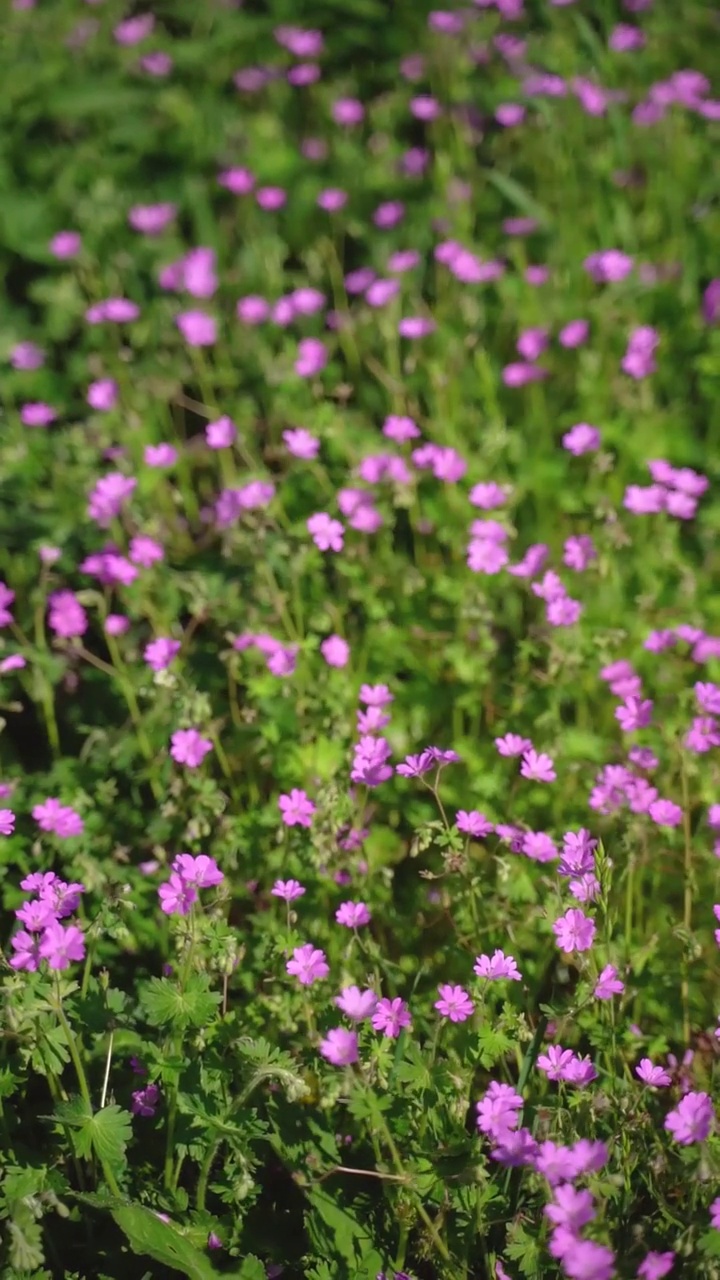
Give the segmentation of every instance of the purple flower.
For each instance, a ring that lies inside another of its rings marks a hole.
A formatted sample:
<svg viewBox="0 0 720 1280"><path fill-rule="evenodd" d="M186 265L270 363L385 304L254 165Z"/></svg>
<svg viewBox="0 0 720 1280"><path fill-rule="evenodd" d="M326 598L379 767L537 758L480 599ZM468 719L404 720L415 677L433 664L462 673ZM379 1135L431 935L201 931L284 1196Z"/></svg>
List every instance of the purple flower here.
<svg viewBox="0 0 720 1280"><path fill-rule="evenodd" d="M171 57L166 53L162 51L157 51L143 56L140 60L140 64L141 68L151 75L158 77L163 77L169 74L173 65Z"/></svg>
<svg viewBox="0 0 720 1280"><path fill-rule="evenodd" d="M197 768L202 762L206 754L211 751L213 745L211 740L203 738L199 730L192 728L176 730L172 735L170 753L174 761L190 768Z"/></svg>
<svg viewBox="0 0 720 1280"><path fill-rule="evenodd" d="M164 559L164 550L161 544L154 539L146 535L140 534L131 539L129 550L129 559L135 565L147 568Z"/></svg>
<svg viewBox="0 0 720 1280"><path fill-rule="evenodd" d="M709 1135L714 1117L712 1100L707 1093L691 1091L682 1098L677 1107L666 1115L664 1126L672 1135L676 1142L682 1145L690 1145L697 1142L704 1142Z"/></svg>
<svg viewBox="0 0 720 1280"><path fill-rule="evenodd" d="M165 202L152 205L136 205L131 208L128 215L128 223L136 231L150 236L159 234L174 218L176 214L176 206L169 202Z"/></svg>
<svg viewBox="0 0 720 1280"><path fill-rule="evenodd" d="M715 278L708 285L704 292L702 304L702 312L703 318L706 324L714 324L720 320L720 278Z"/></svg>
<svg viewBox="0 0 720 1280"><path fill-rule="evenodd" d="M483 1097L476 1106L478 1130L499 1142L519 1125L519 1113L524 1105L522 1096L508 1084L492 1081Z"/></svg>
<svg viewBox="0 0 720 1280"><path fill-rule="evenodd" d="M522 755L532 748L532 741L515 734L509 733L503 737L494 739L494 742L499 754L506 757Z"/></svg>
<svg viewBox="0 0 720 1280"><path fill-rule="evenodd" d="M564 1076L565 1081L577 1087L582 1088L597 1078L598 1074L591 1060L587 1057L578 1057L574 1055L572 1059L567 1065Z"/></svg>
<svg viewBox="0 0 720 1280"><path fill-rule="evenodd" d="M117 382L111 378L105 378L93 382L89 385L86 398L90 407L100 412L110 411L117 402L119 391Z"/></svg>
<svg viewBox="0 0 720 1280"><path fill-rule="evenodd" d="M657 331L649 326L641 326L634 329L630 335L626 352L621 362L621 367L624 372L636 380L642 379L655 372L657 367L654 357L654 352L660 341Z"/></svg>
<svg viewBox="0 0 720 1280"><path fill-rule="evenodd" d="M603 1141L590 1141L586 1139L581 1139L571 1148L572 1156L573 1177L580 1177L590 1172L596 1172L603 1168L608 1159L608 1149Z"/></svg>
<svg viewBox="0 0 720 1280"><path fill-rule="evenodd" d="M313 515L307 521L307 528L319 550L338 552L343 549L344 528L340 522L332 518L328 513L322 512Z"/></svg>
<svg viewBox="0 0 720 1280"><path fill-rule="evenodd" d="M331 635L324 640L320 646L320 652L328 665L337 668L342 668L346 666L349 660L350 654L350 648L347 642L341 637L337 635Z"/></svg>
<svg viewBox="0 0 720 1280"><path fill-rule="evenodd" d="M520 981L522 976L519 971L514 957L505 955L502 950L496 949L491 957L484 953L476 958L474 971L479 977L489 980L506 979Z"/></svg>
<svg viewBox="0 0 720 1280"><path fill-rule="evenodd" d="M564 544L563 562L570 568L580 572L584 571L592 561L596 559L596 551L591 537L587 535L582 535L575 537L569 537Z"/></svg>
<svg viewBox="0 0 720 1280"><path fill-rule="evenodd" d="M50 253L56 258L60 260L70 259L77 256L80 251L81 245L81 237L77 232L69 231L62 231L57 233L50 242L49 247Z"/></svg>
<svg viewBox="0 0 720 1280"><path fill-rule="evenodd" d="M434 1007L443 1016L454 1022L464 1022L472 1015L475 1006L465 989L459 985L441 984L438 988L440 999L434 1003Z"/></svg>
<svg viewBox="0 0 720 1280"><path fill-rule="evenodd" d="M575 1059L572 1050L564 1049L560 1046L549 1046L546 1053L538 1055L536 1066L541 1070L552 1080L565 1080L567 1067Z"/></svg>
<svg viewBox="0 0 720 1280"><path fill-rule="evenodd" d="M378 1003L378 999L374 992L368 989L362 991L356 986L352 985L342 989L340 995L336 997L334 1002L351 1021L362 1021L372 1016Z"/></svg>
<svg viewBox="0 0 720 1280"><path fill-rule="evenodd" d="M52 832L61 838L70 838L82 834L84 827L82 819L70 806L63 805L55 798L49 798L42 803L33 807L32 816L39 824L41 830Z"/></svg>
<svg viewBox="0 0 720 1280"><path fill-rule="evenodd" d="M348 901L341 904L335 914L335 918L338 923L346 927L354 929L365 925L369 923L371 919L371 914L367 906L364 902L356 902Z"/></svg>
<svg viewBox="0 0 720 1280"><path fill-rule="evenodd" d="M493 539L483 538L473 538L468 545L467 563L471 571L493 575L499 573L509 561L509 554L505 548Z"/></svg>
<svg viewBox="0 0 720 1280"><path fill-rule="evenodd" d="M592 254L582 264L596 283L607 283L623 281L633 268L633 259L619 250L611 249Z"/></svg>
<svg viewBox="0 0 720 1280"><path fill-rule="evenodd" d="M549 332L546 328L534 327L523 331L517 340L516 347L519 355L525 360L533 362L546 350L549 340Z"/></svg>
<svg viewBox="0 0 720 1280"><path fill-rule="evenodd" d="M249 295L239 299L236 305L236 315L244 324L259 325L267 320L271 311L270 304L262 297L255 295Z"/></svg>
<svg viewBox="0 0 720 1280"><path fill-rule="evenodd" d="M433 333L436 329L436 325L435 321L428 317L405 317L400 320L398 324L398 331L400 336L410 339L419 339Z"/></svg>
<svg viewBox="0 0 720 1280"><path fill-rule="evenodd" d="M308 943L293 949L292 958L286 963L286 969L289 974L296 976L302 985L312 985L317 981L327 977L329 973L329 968L325 954L322 950L315 948Z"/></svg>
<svg viewBox="0 0 720 1280"><path fill-rule="evenodd" d="M225 415L220 418L207 424L205 430L206 442L211 449L221 449L230 447L237 436L237 428L229 416Z"/></svg>
<svg viewBox="0 0 720 1280"><path fill-rule="evenodd" d="M682 822L682 808L670 800L659 798L651 803L648 811L651 818L656 824L661 826L676 827Z"/></svg>
<svg viewBox="0 0 720 1280"><path fill-rule="evenodd" d="M498 106L495 111L495 119L502 126L506 128L512 127L521 124L526 115L526 109L523 105L515 103L503 103ZM514 222L517 220L505 220ZM507 230L506 225L503 229ZM513 234L511 231L507 234Z"/></svg>
<svg viewBox="0 0 720 1280"><path fill-rule="evenodd" d="M89 496L87 512L89 517L102 528L107 528L116 517L137 486L137 480L132 477L127 477L118 472L112 472L98 480Z"/></svg>
<svg viewBox="0 0 720 1280"><path fill-rule="evenodd" d="M186 880L178 872L173 871L167 881L159 886L158 891L161 909L166 914L171 915L175 914L184 916L188 915L193 905L198 899L197 887Z"/></svg>
<svg viewBox="0 0 720 1280"><path fill-rule="evenodd" d="M551 837L543 832L527 832L522 838L521 849L525 856L542 863L552 861L558 857L558 852L555 844Z"/></svg>
<svg viewBox="0 0 720 1280"><path fill-rule="evenodd" d="M0 661L0 674L6 674L13 671L24 669L27 665L27 660L20 654L11 654Z"/></svg>
<svg viewBox="0 0 720 1280"><path fill-rule="evenodd" d="M520 1128L515 1131L506 1130L499 1138L496 1145L491 1151L491 1158L506 1167L511 1167L531 1166L536 1159L538 1144L528 1128Z"/></svg>
<svg viewBox="0 0 720 1280"><path fill-rule="evenodd" d="M224 875L213 858L203 854L195 856L183 853L176 856L172 864L172 871L180 875L186 883L199 888L215 887L224 880Z"/></svg>
<svg viewBox="0 0 720 1280"><path fill-rule="evenodd" d="M388 1038L397 1038L403 1028L409 1028L412 1024L410 1013L407 1005L399 996L392 999L382 998L378 1000L375 1011L372 1016L372 1025L375 1030L381 1032Z"/></svg>
<svg viewBox="0 0 720 1280"><path fill-rule="evenodd" d="M127 46L133 46L149 36L154 28L155 20L153 15L148 13L139 15L125 20L116 26L113 33L117 43Z"/></svg>
<svg viewBox="0 0 720 1280"><path fill-rule="evenodd" d="M523 753L522 762L520 772L523 777L532 780L545 783L549 783L557 779L552 758L544 753L539 753L532 747Z"/></svg>
<svg viewBox="0 0 720 1280"><path fill-rule="evenodd" d="M271 891L272 895L280 898L284 900L288 903L297 899L306 893L306 889L297 880L291 879L286 881L278 879L274 884Z"/></svg>
<svg viewBox="0 0 720 1280"><path fill-rule="evenodd" d="M639 1266L636 1275L643 1280L660 1280L669 1273L673 1266L676 1254L672 1251L662 1253L650 1251Z"/></svg>
<svg viewBox="0 0 720 1280"><path fill-rule="evenodd" d="M632 695L625 698L625 704L615 709L615 716L624 732L631 732L648 727L652 719L653 703L651 699L644 700Z"/></svg>
<svg viewBox="0 0 720 1280"><path fill-rule="evenodd" d="M283 794L279 797L278 804L282 817L282 822L289 827L299 825L309 828L312 824L312 818L316 810L316 806L309 798L303 789L292 789L289 794Z"/></svg>
<svg viewBox="0 0 720 1280"><path fill-rule="evenodd" d="M298 353L294 368L298 375L306 378L313 377L320 373L327 364L329 357L326 347L321 340L314 338L305 338L298 343Z"/></svg>
<svg viewBox="0 0 720 1280"><path fill-rule="evenodd" d="M419 777L433 769L435 763L434 759L429 750L427 749L418 754L407 756L404 762L403 762L396 767L396 773L405 777Z"/></svg>
<svg viewBox="0 0 720 1280"><path fill-rule="evenodd" d="M595 451L600 447L601 439L600 433L597 428L584 423L579 423L572 427L562 438L563 447L577 457L586 453Z"/></svg>
<svg viewBox="0 0 720 1280"><path fill-rule="evenodd" d="M615 1269L615 1256L610 1248L589 1240L579 1240L573 1237L569 1251L563 1252L563 1266L568 1280L611 1280Z"/></svg>
<svg viewBox="0 0 720 1280"><path fill-rule="evenodd" d="M64 590L52 593L48 598L48 625L55 634L64 638L82 636L89 626L87 615L72 591Z"/></svg>
<svg viewBox="0 0 720 1280"><path fill-rule="evenodd" d="M376 685L362 684L359 693L359 700L367 706L382 707L389 705L394 700L394 696L385 685ZM718 826L720 826L720 805L718 807Z"/></svg>
<svg viewBox="0 0 720 1280"><path fill-rule="evenodd" d="M145 447L144 454L144 460L146 464L151 467L165 469L173 466L177 460L178 455L176 449L168 443L163 442L157 445L149 445Z"/></svg>
<svg viewBox="0 0 720 1280"><path fill-rule="evenodd" d="M39 968L40 960L40 936L24 930L20 930L11 937L11 943L14 953L9 960L10 966L16 970L35 972Z"/></svg>
<svg viewBox="0 0 720 1280"><path fill-rule="evenodd" d="M553 929L558 945L563 952L570 953L576 951L583 952L588 950L592 947L595 934L595 924L593 918L585 916L579 908L571 908L554 922Z"/></svg>
<svg viewBox="0 0 720 1280"><path fill-rule="evenodd" d="M30 371L42 367L45 361L45 352L36 344L30 341L24 341L16 344L10 351L10 362L13 368L25 371Z"/></svg>
<svg viewBox="0 0 720 1280"><path fill-rule="evenodd" d="M145 647L143 654L144 661L155 671L165 670L179 653L181 646L180 642L166 637L158 637Z"/></svg>
<svg viewBox="0 0 720 1280"><path fill-rule="evenodd" d="M365 115L365 110L362 102L354 98L339 98L331 105L331 114L336 123L348 127L361 123Z"/></svg>
<svg viewBox="0 0 720 1280"><path fill-rule="evenodd" d="M86 323L95 324L106 322L122 324L129 323L137 319L140 314L140 308L131 300L120 297L106 299L92 306L85 312Z"/></svg>
<svg viewBox="0 0 720 1280"><path fill-rule="evenodd" d="M611 999L613 995L622 993L625 989L625 985L618 977L616 968L612 965L608 965L603 968L596 983L593 994L597 998L603 1000Z"/></svg>
<svg viewBox="0 0 720 1280"><path fill-rule="evenodd" d="M294 456L306 460L310 460L317 457L320 447L320 441L308 431L302 428L287 430L283 432L283 439L288 451Z"/></svg>
<svg viewBox="0 0 720 1280"><path fill-rule="evenodd" d="M509 387L521 387L541 380L548 376L548 370L534 364L521 362L512 362L504 367L502 371L502 379L504 384Z"/></svg>
<svg viewBox="0 0 720 1280"><path fill-rule="evenodd" d="M157 1085L150 1083L143 1089L132 1092L131 1110L132 1114L144 1117L152 1117L155 1113L159 1098L159 1089Z"/></svg>
<svg viewBox="0 0 720 1280"><path fill-rule="evenodd" d="M564 347L570 349L583 345L587 340L589 332L589 325L587 321L583 319L577 319L570 322L563 327L558 335L558 342Z"/></svg>
<svg viewBox="0 0 720 1280"><path fill-rule="evenodd" d="M458 830L477 839L482 839L494 831L494 827L480 811L465 811L461 810L456 812L456 825Z"/></svg>
<svg viewBox="0 0 720 1280"><path fill-rule="evenodd" d="M63 926L57 921L52 921L42 932L39 948L39 955L48 962L49 968L53 970L65 970L74 962L81 962L85 956L85 944L84 937L80 929L73 925Z"/></svg>
<svg viewBox="0 0 720 1280"><path fill-rule="evenodd" d="M328 212L336 212L343 208L347 202L348 197L346 192L340 189L334 188L327 188L320 192L317 197L316 202L319 207Z"/></svg>
<svg viewBox="0 0 720 1280"><path fill-rule="evenodd" d="M176 324L186 342L191 346L209 346L215 344L217 337L217 322L213 317L200 310L190 310L178 314L175 319Z"/></svg>
<svg viewBox="0 0 720 1280"><path fill-rule="evenodd" d="M392 767L386 763L392 751L389 744L384 738L377 738L370 735L363 735L355 747L350 779L355 782L360 782L370 787L374 787L387 780L392 776Z"/></svg>
<svg viewBox="0 0 720 1280"><path fill-rule="evenodd" d="M358 1037L356 1032L342 1028L336 1028L329 1031L326 1037L320 1041L320 1053L327 1061L336 1066L345 1066L350 1065L358 1061Z"/></svg>
<svg viewBox="0 0 720 1280"><path fill-rule="evenodd" d="M563 1226L574 1232L578 1232L581 1228L594 1219L596 1215L592 1194L587 1190L578 1190L570 1182L558 1186L554 1189L552 1202L545 1207L544 1214L555 1226Z"/></svg>
<svg viewBox="0 0 720 1280"><path fill-rule="evenodd" d="M535 1168L537 1172L544 1176L551 1186L555 1186L564 1181L570 1176L575 1176L574 1165L571 1148L557 1144L549 1139L539 1145L535 1160Z"/></svg>
<svg viewBox="0 0 720 1280"><path fill-rule="evenodd" d="M57 419L57 412L49 405L43 402L31 402L23 405L20 412L21 421L24 426L32 428L48 426Z"/></svg>

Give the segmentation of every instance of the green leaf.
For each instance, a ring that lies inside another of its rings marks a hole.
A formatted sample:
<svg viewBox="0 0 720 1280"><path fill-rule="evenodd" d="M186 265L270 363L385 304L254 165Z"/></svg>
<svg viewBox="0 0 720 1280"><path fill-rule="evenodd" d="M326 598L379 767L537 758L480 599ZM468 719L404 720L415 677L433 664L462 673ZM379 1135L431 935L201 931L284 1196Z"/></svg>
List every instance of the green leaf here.
<svg viewBox="0 0 720 1280"><path fill-rule="evenodd" d="M535 218L541 223L547 225L550 221L550 217L546 209L539 204L522 185L508 175L496 169L485 169L484 173L489 182L502 194L509 203L526 215Z"/></svg>
<svg viewBox="0 0 720 1280"><path fill-rule="evenodd" d="M140 1003L151 1026L171 1025L174 1029L183 1030L190 1026L198 1028L205 1026L211 1019L222 998L220 993L209 991L209 981L206 975L196 974L189 978L184 990L180 989L166 978L150 980L140 992Z"/></svg>
<svg viewBox="0 0 720 1280"><path fill-rule="evenodd" d="M36 1221L29 1207L21 1204L12 1220L7 1224L8 1256L13 1275L32 1272L44 1262L42 1243L42 1231L40 1223Z"/></svg>
<svg viewBox="0 0 720 1280"><path fill-rule="evenodd" d="M58 1105L53 1117L60 1125L71 1127L74 1150L77 1156L83 1158L94 1152L100 1161L114 1168L121 1167L124 1163L127 1144L132 1135L131 1114L114 1103L94 1113L86 1101L80 1096Z"/></svg>
<svg viewBox="0 0 720 1280"><path fill-rule="evenodd" d="M493 1067L513 1048L513 1042L504 1031L489 1024L484 1024L478 1032L478 1049L481 1065L488 1069Z"/></svg>
<svg viewBox="0 0 720 1280"><path fill-rule="evenodd" d="M155 1261L178 1271L192 1280L213 1280L215 1273L209 1261L170 1223L163 1222L155 1213L141 1205L129 1204L111 1210L114 1220L126 1236L134 1253L149 1256ZM253 1280L253 1273L249 1272L248 1280Z"/></svg>
<svg viewBox="0 0 720 1280"><path fill-rule="evenodd" d="M532 1277L537 1274L539 1258L539 1248L536 1240L528 1234L520 1224L513 1224L508 1231L508 1238L505 1250L507 1257L517 1262L520 1270L525 1276Z"/></svg>
<svg viewBox="0 0 720 1280"><path fill-rule="evenodd" d="M313 1248L322 1256L340 1257L347 1262L353 1276L357 1275L358 1263L375 1272L382 1269L383 1257L374 1249L372 1240L367 1231L352 1213L341 1206L322 1189L316 1188L305 1193L314 1211L306 1215L306 1227Z"/></svg>
<svg viewBox="0 0 720 1280"><path fill-rule="evenodd" d="M699 1242L700 1248L705 1255L714 1258L720 1258L720 1231L713 1229L703 1235Z"/></svg>
<svg viewBox="0 0 720 1280"><path fill-rule="evenodd" d="M70 1059L64 1029L59 1025L54 1027L49 1026L43 1027L42 1032L30 1055L30 1062L34 1070L43 1075L59 1075Z"/></svg>
<svg viewBox="0 0 720 1280"><path fill-rule="evenodd" d="M254 1255L247 1255L243 1261L240 1270L234 1273L235 1280L266 1280L266 1270L264 1265L261 1260Z"/></svg>

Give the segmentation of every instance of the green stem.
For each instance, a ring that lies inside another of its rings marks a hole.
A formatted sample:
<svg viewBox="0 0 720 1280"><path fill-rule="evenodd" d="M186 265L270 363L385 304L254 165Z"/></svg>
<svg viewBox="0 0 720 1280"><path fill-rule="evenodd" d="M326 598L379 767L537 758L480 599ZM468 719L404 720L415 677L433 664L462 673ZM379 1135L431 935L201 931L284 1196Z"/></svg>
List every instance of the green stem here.
<svg viewBox="0 0 720 1280"><path fill-rule="evenodd" d="M152 765L156 758L145 732L140 711L132 684L118 646L114 637L106 633L106 640L113 664L113 673L120 684L128 706L138 742L148 764ZM149 778L150 787L156 800L160 800L162 796L162 790L151 771Z"/></svg>
<svg viewBox="0 0 720 1280"><path fill-rule="evenodd" d="M164 1169L164 1186L169 1191L173 1191L175 1184L175 1164L174 1143L178 1106L179 1078L173 1084L169 1094ZM189 922L190 935L178 980L179 991L183 992L191 971L195 942L195 908L191 907ZM170 1040L170 1051L173 1058L179 1058L182 1053L184 1037L183 1032Z"/></svg>
<svg viewBox="0 0 720 1280"><path fill-rule="evenodd" d="M205 1208L208 1182L212 1166L222 1142L222 1137L216 1137L209 1145L202 1162L197 1186L196 1199L196 1206L198 1213L204 1212Z"/></svg>
<svg viewBox="0 0 720 1280"><path fill-rule="evenodd" d="M391 1157L396 1172L403 1181L411 1181L405 1169L402 1158L382 1113L371 1090L366 1088L365 1092L369 1107L373 1115L373 1123L384 1140ZM443 1239L439 1234L436 1226L430 1217L418 1195L416 1202L417 1212L427 1229L435 1247L445 1262L451 1262L451 1256Z"/></svg>
<svg viewBox="0 0 720 1280"><path fill-rule="evenodd" d="M57 1001L56 1010L59 1020L64 1032L70 1055L76 1075L81 1096L91 1116L94 1112L86 1075L80 1054L77 1041L64 1011L59 984L56 974L56 993ZM114 1174L105 1160L99 1159L105 1180L113 1195L118 1196L122 1195Z"/></svg>
<svg viewBox="0 0 720 1280"><path fill-rule="evenodd" d="M689 981L689 959L688 955L689 939L692 922L693 891L692 874L692 850L689 808L689 792L687 775L684 760L681 761L681 774L683 813L684 859L683 925L686 937L682 971L681 992L683 1012L683 1023L684 1045L688 1046L690 1042Z"/></svg>

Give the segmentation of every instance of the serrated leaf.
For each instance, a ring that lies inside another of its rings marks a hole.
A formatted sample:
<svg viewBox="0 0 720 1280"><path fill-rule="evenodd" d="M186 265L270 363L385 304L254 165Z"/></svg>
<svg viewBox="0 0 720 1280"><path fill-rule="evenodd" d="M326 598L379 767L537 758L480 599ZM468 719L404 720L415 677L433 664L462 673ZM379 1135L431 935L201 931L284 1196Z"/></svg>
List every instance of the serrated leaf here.
<svg viewBox="0 0 720 1280"><path fill-rule="evenodd" d="M152 978L140 992L141 1005L150 1024L154 1026L168 1025L178 1030L183 1030L191 1026L198 1028L205 1026L211 1018L222 998L220 993L209 990L209 981L205 975L191 975L183 991L166 978Z"/></svg>
<svg viewBox="0 0 720 1280"><path fill-rule="evenodd" d="M486 1023L480 1029L478 1033L478 1050L480 1062L482 1066L489 1069L495 1066L513 1047L513 1042L505 1032Z"/></svg>
<svg viewBox="0 0 720 1280"><path fill-rule="evenodd" d="M16 1214L7 1225L8 1246L8 1256L13 1275L35 1271L45 1261L42 1246L42 1229L27 1206L19 1206Z"/></svg>
<svg viewBox="0 0 720 1280"><path fill-rule="evenodd" d="M58 1105L54 1115L55 1120L64 1126L70 1126L75 1154L84 1159L94 1152L100 1161L114 1168L120 1167L124 1164L126 1146L132 1135L131 1114L114 1103L94 1113L86 1101L80 1096Z"/></svg>
<svg viewBox="0 0 720 1280"><path fill-rule="evenodd" d="M43 1028L41 1037L34 1046L30 1055L30 1062L34 1070L43 1075L60 1075L64 1067L69 1061L70 1057L63 1028L59 1025L54 1027L50 1026Z"/></svg>
<svg viewBox="0 0 720 1280"><path fill-rule="evenodd" d="M247 1255L243 1261L240 1270L234 1273L234 1280L266 1280L266 1270L264 1265L261 1260L254 1255Z"/></svg>

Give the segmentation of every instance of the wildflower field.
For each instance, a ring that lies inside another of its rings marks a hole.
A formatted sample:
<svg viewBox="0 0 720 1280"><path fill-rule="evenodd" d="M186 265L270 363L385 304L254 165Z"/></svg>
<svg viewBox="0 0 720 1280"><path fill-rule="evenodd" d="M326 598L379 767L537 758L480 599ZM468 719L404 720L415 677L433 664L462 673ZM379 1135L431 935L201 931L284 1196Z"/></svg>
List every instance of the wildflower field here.
<svg viewBox="0 0 720 1280"><path fill-rule="evenodd" d="M0 1276L5 1280L278 1280L719 1280L720 1258L720 9L704 0L465 0L445 10L414 0L158 0L149 12L118 0L6 0L0 46L0 897Z"/></svg>

